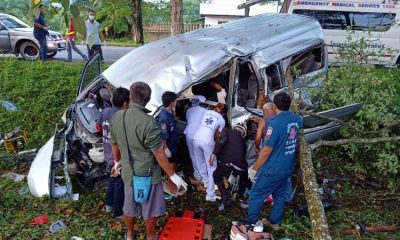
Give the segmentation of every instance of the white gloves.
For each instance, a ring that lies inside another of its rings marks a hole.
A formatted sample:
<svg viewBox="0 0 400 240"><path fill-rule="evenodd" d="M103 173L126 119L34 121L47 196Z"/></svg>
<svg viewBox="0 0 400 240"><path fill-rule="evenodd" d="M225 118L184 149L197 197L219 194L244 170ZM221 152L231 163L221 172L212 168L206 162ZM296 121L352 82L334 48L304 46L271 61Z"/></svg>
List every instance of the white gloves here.
<svg viewBox="0 0 400 240"><path fill-rule="evenodd" d="M256 172L253 168L254 165L252 165L248 170L248 176L250 180L254 183L255 182L257 178L256 179L257 170Z"/></svg>
<svg viewBox="0 0 400 240"><path fill-rule="evenodd" d="M222 91L217 92L217 94L218 102L221 103L225 104L226 102L225 103L225 99L227 95L227 94L225 90L225 89L220 90Z"/></svg>
<svg viewBox="0 0 400 240"><path fill-rule="evenodd" d="M111 170L111 176L114 177L115 177L121 174L121 170L122 166L121 165L121 161L114 161L114 165Z"/></svg>
<svg viewBox="0 0 400 240"><path fill-rule="evenodd" d="M167 158L170 158L172 155L168 147L167 146L164 150L165 154L166 154Z"/></svg>
<svg viewBox="0 0 400 240"><path fill-rule="evenodd" d="M180 187L183 187L186 192L187 188L187 184L180 176L175 173L170 177L170 178L173 183L177 186L179 192Z"/></svg>

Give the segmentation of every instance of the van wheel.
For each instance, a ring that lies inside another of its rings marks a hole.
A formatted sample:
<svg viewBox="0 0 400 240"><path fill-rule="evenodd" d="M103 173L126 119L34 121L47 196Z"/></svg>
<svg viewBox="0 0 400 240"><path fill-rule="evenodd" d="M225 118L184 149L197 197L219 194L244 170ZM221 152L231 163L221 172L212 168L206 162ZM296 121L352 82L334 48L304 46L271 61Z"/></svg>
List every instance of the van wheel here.
<svg viewBox="0 0 400 240"><path fill-rule="evenodd" d="M20 48L20 53L23 58L27 60L31 60L31 61L35 60L39 58L39 50L38 46L34 43L30 41L27 41L22 44Z"/></svg>
<svg viewBox="0 0 400 240"><path fill-rule="evenodd" d="M57 51L53 51L55 52L47 52L47 57L49 58L53 58L57 53Z"/></svg>

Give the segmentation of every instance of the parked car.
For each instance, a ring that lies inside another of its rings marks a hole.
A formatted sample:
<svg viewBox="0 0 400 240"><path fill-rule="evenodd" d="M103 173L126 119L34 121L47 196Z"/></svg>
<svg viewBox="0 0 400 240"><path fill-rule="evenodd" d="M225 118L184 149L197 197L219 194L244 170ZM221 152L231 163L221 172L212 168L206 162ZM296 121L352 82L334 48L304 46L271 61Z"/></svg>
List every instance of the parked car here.
<svg viewBox="0 0 400 240"><path fill-rule="evenodd" d="M109 171L104 160L99 158L102 154L102 135L96 132L96 122L108 100L101 98L100 90L106 87L114 89L121 86L127 88L134 82L143 81L150 85L152 92L151 100L146 107L150 110L152 115L157 116L162 105L161 96L164 91L172 91L181 95L176 108L177 128L181 140L186 123L185 111L188 107L189 98L195 94L201 94L209 99L215 90L210 86L209 81L217 81L227 90L227 120L229 125L246 124L247 128L246 144L248 149L247 160L252 162L255 158L254 141L256 126L249 119L254 115L261 115L260 98L271 98L278 92L287 90L287 80L292 77L295 88L295 95L301 102L301 108L315 109L319 103L318 92L327 74L327 53L325 48L323 31L319 23L311 18L298 15L278 14L264 14L220 25L215 27L202 29L150 43L135 49L117 61L102 73L98 53L86 63L77 89L77 96L73 104L69 107L64 116L65 126L52 137L39 152L32 164L28 176L28 182L31 193L35 196L53 195L55 170L62 162L64 166L65 180L71 194L70 176L74 176L79 184L85 189L91 189L98 182L107 178ZM304 115L304 123L307 142L311 143L328 136L341 127L339 123ZM329 117L348 118L357 113L362 104L355 104L321 113ZM179 154L182 159L187 159L185 141L181 141Z"/></svg>
<svg viewBox="0 0 400 240"><path fill-rule="evenodd" d="M31 27L27 24L17 18L7 14L0 13L0 52L5 53L12 53L17 56L20 54L24 59L29 60L36 60L39 56L39 42L34 38L33 33L33 27ZM66 41L62 37L60 33L53 31L49 30L49 34L47 37L47 56L50 58L54 57L57 53L59 51L65 50L67 47Z"/></svg>

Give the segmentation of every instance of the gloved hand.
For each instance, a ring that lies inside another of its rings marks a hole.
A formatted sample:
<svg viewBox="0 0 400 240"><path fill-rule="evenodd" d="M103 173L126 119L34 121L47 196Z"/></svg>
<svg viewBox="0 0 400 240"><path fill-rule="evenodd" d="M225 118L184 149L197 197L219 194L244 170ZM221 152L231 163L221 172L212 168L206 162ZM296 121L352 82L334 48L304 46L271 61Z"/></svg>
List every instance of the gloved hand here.
<svg viewBox="0 0 400 240"><path fill-rule="evenodd" d="M168 158L169 158L173 155L172 154L167 146L164 150L165 153Z"/></svg>
<svg viewBox="0 0 400 240"><path fill-rule="evenodd" d="M180 187L183 187L186 192L187 188L187 184L180 176L175 173L170 177L170 178L173 183L177 186L179 192Z"/></svg>
<svg viewBox="0 0 400 240"><path fill-rule="evenodd" d="M111 176L114 177L119 176L121 174L121 170L122 166L121 165L121 161L114 161L114 164L111 170Z"/></svg>
<svg viewBox="0 0 400 240"><path fill-rule="evenodd" d="M217 92L217 94L218 102L221 103L225 104L225 99L227 95L226 91L225 90L225 89L220 90L222 91Z"/></svg>
<svg viewBox="0 0 400 240"><path fill-rule="evenodd" d="M254 165L252 165L248 170L248 176L250 180L254 183L256 181L257 177L256 178L257 170L256 172L253 168Z"/></svg>

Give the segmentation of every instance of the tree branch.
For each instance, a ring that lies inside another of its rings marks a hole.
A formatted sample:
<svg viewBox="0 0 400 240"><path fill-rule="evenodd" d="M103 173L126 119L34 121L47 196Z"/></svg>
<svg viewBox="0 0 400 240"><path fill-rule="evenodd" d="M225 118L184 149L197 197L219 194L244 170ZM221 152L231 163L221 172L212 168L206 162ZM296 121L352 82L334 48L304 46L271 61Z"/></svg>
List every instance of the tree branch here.
<svg viewBox="0 0 400 240"><path fill-rule="evenodd" d="M395 136L391 137L385 137L366 139L343 139L332 141L320 140L310 145L311 149L313 150L321 146L334 146L347 144L351 143L360 144L369 144L381 142L387 142L398 141L400 140L400 136Z"/></svg>

